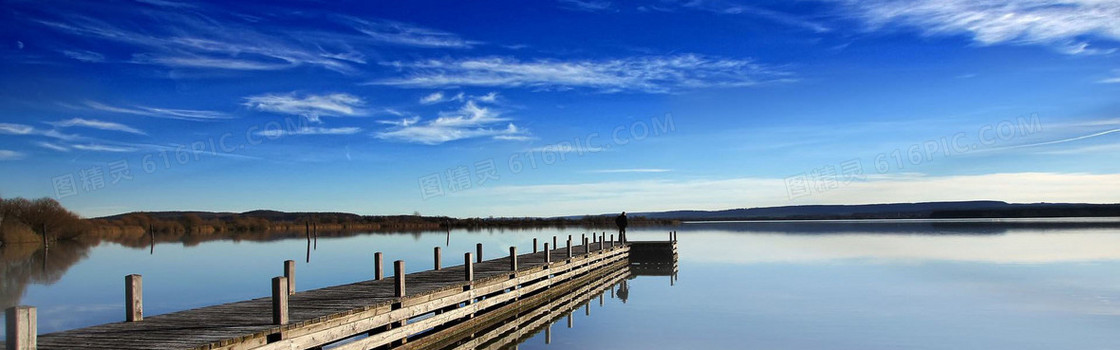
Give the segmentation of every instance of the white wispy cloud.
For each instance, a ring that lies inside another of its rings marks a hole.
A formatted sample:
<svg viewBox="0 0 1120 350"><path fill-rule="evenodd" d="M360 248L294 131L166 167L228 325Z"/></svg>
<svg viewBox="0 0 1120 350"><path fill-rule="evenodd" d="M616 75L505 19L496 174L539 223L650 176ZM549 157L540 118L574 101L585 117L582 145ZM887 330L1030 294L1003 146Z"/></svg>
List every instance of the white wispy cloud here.
<svg viewBox="0 0 1120 350"><path fill-rule="evenodd" d="M12 134L17 135L26 135L34 133L35 129L34 127L28 125L8 123L0 123L0 133Z"/></svg>
<svg viewBox="0 0 1120 350"><path fill-rule="evenodd" d="M91 128L112 131L117 131L141 135L146 135L146 133L142 131L126 125L118 123L96 120L77 118L54 122L48 122L48 124L58 127L74 127L74 126Z"/></svg>
<svg viewBox="0 0 1120 350"><path fill-rule="evenodd" d="M1113 76L1102 79L1098 81L1098 83L1107 84L1120 84L1120 69L1116 69L1118 70L1113 70Z"/></svg>
<svg viewBox="0 0 1120 350"><path fill-rule="evenodd" d="M466 40L455 34L412 24L382 19L363 19L351 17L345 17L352 24L354 29L377 41L391 44L415 47L434 48L469 48L481 43Z"/></svg>
<svg viewBox="0 0 1120 350"><path fill-rule="evenodd" d="M171 5L159 5L138 12L126 7L115 8L107 3L102 10L115 18L112 22L88 15L64 11L58 11L46 18L30 18L30 22L56 32L98 41L127 45L134 63L157 65L175 68L197 68L239 70L283 69L304 66L313 66L343 73L351 73L356 71L352 63L364 61L362 55L351 46L345 33L322 33L298 31L279 24L215 10L208 6L198 6L190 11ZM62 53L76 59L93 62L104 61L104 56L87 51L71 49ZM124 24L156 20L160 26L133 26Z"/></svg>
<svg viewBox="0 0 1120 350"><path fill-rule="evenodd" d="M671 169L651 168L633 168L629 169L609 169L591 170L587 172L594 173L663 173L672 171Z"/></svg>
<svg viewBox="0 0 1120 350"><path fill-rule="evenodd" d="M70 147L78 150L100 152L122 153L133 152L139 150L136 148L124 146L116 146L92 143L88 144L75 144Z"/></svg>
<svg viewBox="0 0 1120 350"><path fill-rule="evenodd" d="M49 149L61 152L68 152L71 150L70 149L64 146L59 145L47 142L36 142L35 144L38 146Z"/></svg>
<svg viewBox="0 0 1120 350"><path fill-rule="evenodd" d="M0 134L21 135L33 135L44 136L61 140L71 141L76 140L81 138L81 136L73 134L66 134L54 129L47 130L35 128L29 125L9 123L0 123Z"/></svg>
<svg viewBox="0 0 1120 350"><path fill-rule="evenodd" d="M411 116L413 117L408 117L397 120L379 120L378 123L397 126L403 127L407 127L415 124L419 122L421 118L418 116Z"/></svg>
<svg viewBox="0 0 1120 350"><path fill-rule="evenodd" d="M422 104L432 104L442 102L444 99L444 94L441 92L435 92L421 98L419 101Z"/></svg>
<svg viewBox="0 0 1120 350"><path fill-rule="evenodd" d="M418 119L406 119L399 122L389 121L383 122L398 126L393 129L376 133L375 136L382 139L434 145L457 140L485 137L502 140L511 140L515 138L528 136L528 132L519 128L507 118L502 117L500 112L488 107L479 106L474 100L468 100L459 110L440 113L438 118L422 122Z"/></svg>
<svg viewBox="0 0 1120 350"><path fill-rule="evenodd" d="M0 149L0 161L17 160L25 158L26 154L20 152L9 150L4 150Z"/></svg>
<svg viewBox="0 0 1120 350"><path fill-rule="evenodd" d="M391 78L369 82L378 85L433 88L463 86L524 87L551 89L590 88L605 92L635 91L663 93L686 89L717 87L741 87L773 82L786 82L794 80L792 73L744 59L711 58L693 54L670 56L653 56L606 60L572 60L566 61L542 59L523 61L513 58L496 57L464 59L436 59L405 63L391 63L404 71L407 76L400 78Z"/></svg>
<svg viewBox="0 0 1120 350"><path fill-rule="evenodd" d="M656 6L642 7L656 11L673 11L677 9L686 9L704 11L725 15L737 15L757 18L783 25L808 30L817 33L830 32L830 28L820 23L791 14L729 0L690 0L686 1L665 1Z"/></svg>
<svg viewBox="0 0 1120 350"><path fill-rule="evenodd" d="M85 104L85 108L106 112L135 115L159 118L198 121L202 121L224 119L229 119L230 116L222 112L203 110L176 109L141 106L132 106L128 107L114 106L88 100ZM74 108L82 108L76 107L70 106Z"/></svg>
<svg viewBox="0 0 1120 350"><path fill-rule="evenodd" d="M839 0L849 15L865 21L872 30L894 25L914 28L928 35L967 35L982 46L1006 43L1047 45L1061 52L1071 54L1091 54L1113 52L1114 48L1091 48L1091 39L1102 39L1114 43L1120 39L1120 2L1104 0L1027 0L1011 1L977 0L911 1L903 0Z"/></svg>
<svg viewBox="0 0 1120 350"><path fill-rule="evenodd" d="M244 105L250 108L270 112L302 116L313 122L318 122L320 117L361 116L366 113L362 108L365 104L363 100L356 96L344 93L334 93L318 95L314 94L298 94L293 92L284 94L268 94L246 97Z"/></svg>
<svg viewBox="0 0 1120 350"><path fill-rule="evenodd" d="M268 137L275 137L295 135L349 135L358 133L362 131L362 129L357 127L339 127L335 128L313 127L303 127L295 130L275 129L263 130L255 133L255 134Z"/></svg>
<svg viewBox="0 0 1120 350"><path fill-rule="evenodd" d="M81 61L86 62L91 62L95 63L104 62L106 58L102 54L90 51L84 50L62 50L61 52L68 57Z"/></svg>
<svg viewBox="0 0 1120 350"><path fill-rule="evenodd" d="M559 2L563 8L574 10L590 12L598 12L608 10L612 8L612 5L610 1L593 0L559 0Z"/></svg>

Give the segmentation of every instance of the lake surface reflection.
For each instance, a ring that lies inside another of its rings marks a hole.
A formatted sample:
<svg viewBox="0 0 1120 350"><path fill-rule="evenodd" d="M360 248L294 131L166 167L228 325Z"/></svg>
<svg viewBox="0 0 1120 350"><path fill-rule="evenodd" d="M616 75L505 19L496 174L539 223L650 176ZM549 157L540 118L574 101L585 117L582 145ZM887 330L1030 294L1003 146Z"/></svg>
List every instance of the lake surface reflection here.
<svg viewBox="0 0 1120 350"><path fill-rule="evenodd" d="M996 348L1008 349L1115 348L1120 339L1120 220L1054 220L690 223L674 228L634 228L629 236L636 240L665 240L668 229L679 231L679 274L675 283L670 276L629 276L626 301L608 296L603 302L584 302L590 316L579 310L572 312L574 327L567 328L567 318L549 319L550 345L543 331L517 338L519 348L690 348L766 349L783 348L912 348L923 349ZM309 249L306 239L161 243L140 249L107 242L93 247L54 245L46 256L35 247L3 247L2 288L4 306L17 303L38 306L40 333L123 320L123 276L132 273L144 274L146 315L150 315L269 295L269 278L281 274L282 260L297 260L297 289L305 290L371 278L373 251L384 251L386 261L406 259L409 272L432 268L432 247L443 247L445 264L458 264L458 257L483 242L487 260L504 256L512 244L527 252L534 237L550 242L553 235L578 237L585 229L552 229L436 232L320 237ZM618 292L618 282L608 290Z"/></svg>

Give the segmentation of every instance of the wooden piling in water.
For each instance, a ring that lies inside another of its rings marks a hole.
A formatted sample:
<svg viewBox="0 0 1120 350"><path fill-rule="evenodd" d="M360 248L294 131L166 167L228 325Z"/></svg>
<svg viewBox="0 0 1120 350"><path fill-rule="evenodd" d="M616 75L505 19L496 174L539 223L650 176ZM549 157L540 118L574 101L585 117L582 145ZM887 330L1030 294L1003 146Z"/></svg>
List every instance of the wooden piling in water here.
<svg viewBox="0 0 1120 350"><path fill-rule="evenodd" d="M395 281L394 279L394 295L399 298L406 296L405 283L405 262L402 260L398 260L394 262Z"/></svg>
<svg viewBox="0 0 1120 350"><path fill-rule="evenodd" d="M483 247L482 243L477 243L476 246L476 263L481 263L483 260Z"/></svg>
<svg viewBox="0 0 1120 350"><path fill-rule="evenodd" d="M434 247L434 270L440 270L441 268L441 248L439 247Z"/></svg>
<svg viewBox="0 0 1120 350"><path fill-rule="evenodd" d="M559 246L558 245L557 236L554 235L552 238L552 246L554 249L558 249Z"/></svg>
<svg viewBox="0 0 1120 350"><path fill-rule="evenodd" d="M510 271L517 271L517 258L516 247L511 246L509 249L510 257Z"/></svg>
<svg viewBox="0 0 1120 350"><path fill-rule="evenodd" d="M16 306L7 309L5 314L6 318L6 349L11 350L35 350L37 347L37 312L35 307L27 306Z"/></svg>
<svg viewBox="0 0 1120 350"><path fill-rule="evenodd" d="M551 263L551 254L549 245L546 241L546 243L544 243L545 261L546 265Z"/></svg>
<svg viewBox="0 0 1120 350"><path fill-rule="evenodd" d="M567 249L567 258L570 259L573 257L572 251L572 247L570 235L569 238L567 241L566 247Z"/></svg>
<svg viewBox="0 0 1120 350"><path fill-rule="evenodd" d="M538 243L538 239L537 238L533 238L533 253L537 253L538 251L537 247Z"/></svg>
<svg viewBox="0 0 1120 350"><path fill-rule="evenodd" d="M383 254L380 252L375 252L374 256L375 262L375 275L374 280L381 280L384 278L383 259Z"/></svg>
<svg viewBox="0 0 1120 350"><path fill-rule="evenodd" d="M615 241L614 234L611 234L610 237L610 246L613 248L615 245Z"/></svg>
<svg viewBox="0 0 1120 350"><path fill-rule="evenodd" d="M295 294L295 282L294 278L295 272L295 262L292 260L286 260L284 263L284 277L287 278L288 287L287 290L289 295Z"/></svg>
<svg viewBox="0 0 1120 350"><path fill-rule="evenodd" d="M135 274L125 275L126 320L128 322L135 322L143 320L142 292L142 279L141 275Z"/></svg>
<svg viewBox="0 0 1120 350"><path fill-rule="evenodd" d="M289 322L288 303L288 280L284 277L274 277L272 280L272 302L273 324L276 325L284 325Z"/></svg>

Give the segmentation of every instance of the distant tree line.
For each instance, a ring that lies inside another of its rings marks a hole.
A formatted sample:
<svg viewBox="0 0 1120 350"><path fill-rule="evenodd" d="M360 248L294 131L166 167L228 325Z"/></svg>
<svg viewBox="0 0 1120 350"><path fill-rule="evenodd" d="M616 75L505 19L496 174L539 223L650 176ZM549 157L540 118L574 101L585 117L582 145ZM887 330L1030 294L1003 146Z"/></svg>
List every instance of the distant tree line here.
<svg viewBox="0 0 1120 350"><path fill-rule="evenodd" d="M135 212L94 219L83 219L62 207L57 201L49 198L33 199L0 199L0 243L34 243L57 240L81 239L92 242L108 240L128 245L140 245L153 240L158 241L177 240L187 242L196 242L212 239L246 237L261 239L260 234L288 237L306 232L323 233L374 231L423 231L427 230L556 227L614 228L614 216L586 216L578 218L458 218L412 215L366 216L349 213L325 212L285 212L262 210L239 213L190 212ZM674 225L680 222L674 220L631 217L630 224L634 226L653 225Z"/></svg>
<svg viewBox="0 0 1120 350"><path fill-rule="evenodd" d="M31 200L17 197L9 199L0 198L0 242L5 244L18 243L40 243L44 241L50 241L76 238L89 230L89 223L78 216L62 207L55 199L43 198Z"/></svg>

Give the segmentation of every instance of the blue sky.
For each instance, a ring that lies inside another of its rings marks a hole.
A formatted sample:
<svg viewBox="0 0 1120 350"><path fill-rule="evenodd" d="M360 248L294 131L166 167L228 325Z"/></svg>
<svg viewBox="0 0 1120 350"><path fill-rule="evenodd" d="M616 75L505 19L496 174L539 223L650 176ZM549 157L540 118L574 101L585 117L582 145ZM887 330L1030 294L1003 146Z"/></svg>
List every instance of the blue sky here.
<svg viewBox="0 0 1120 350"><path fill-rule="evenodd" d="M53 197L85 217L139 210L277 210L465 216L542 216L608 212L791 205L989 199L1016 202L1115 202L1120 196L1120 59L1120 3L1093 0L971 1L654 1L328 2L192 3L157 0L96 2L7 1L0 14L0 196Z"/></svg>

